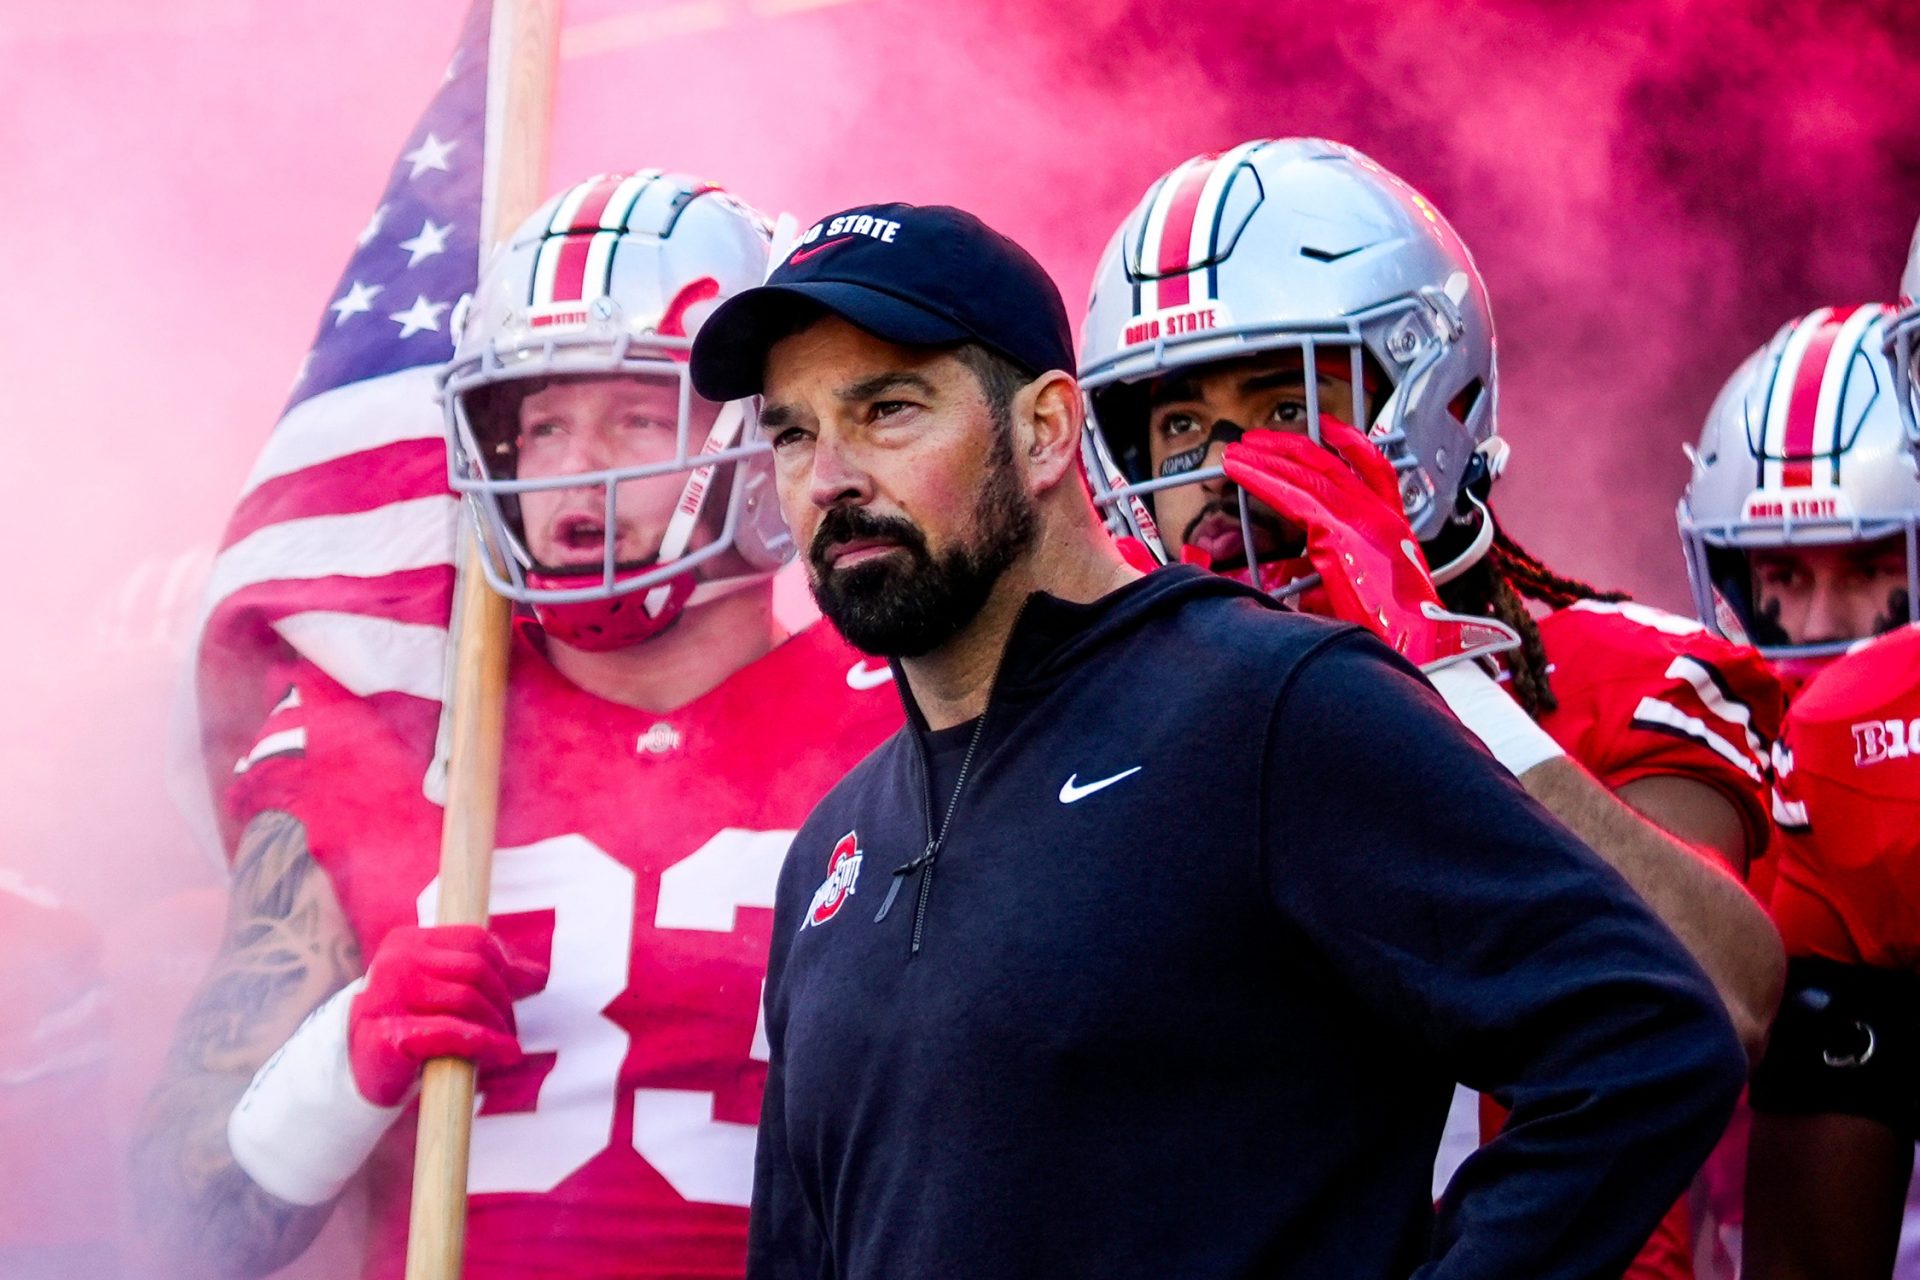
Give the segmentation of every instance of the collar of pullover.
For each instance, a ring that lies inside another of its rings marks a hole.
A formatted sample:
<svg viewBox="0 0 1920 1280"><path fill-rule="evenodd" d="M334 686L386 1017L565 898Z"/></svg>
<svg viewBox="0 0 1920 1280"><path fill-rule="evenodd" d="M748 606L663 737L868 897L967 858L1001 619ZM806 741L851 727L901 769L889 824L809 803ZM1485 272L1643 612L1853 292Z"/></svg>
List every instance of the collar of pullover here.
<svg viewBox="0 0 1920 1280"><path fill-rule="evenodd" d="M1146 621L1175 611L1189 602L1208 597L1241 596L1275 608L1281 607L1269 597L1245 585L1189 565L1166 566L1088 603L1067 602L1044 592L1033 592L1026 600L1009 635L992 694L995 699L1011 692L1031 691L1055 681L1085 661L1090 654L1134 632ZM891 660L896 684L910 720L922 734L928 728L898 659Z"/></svg>

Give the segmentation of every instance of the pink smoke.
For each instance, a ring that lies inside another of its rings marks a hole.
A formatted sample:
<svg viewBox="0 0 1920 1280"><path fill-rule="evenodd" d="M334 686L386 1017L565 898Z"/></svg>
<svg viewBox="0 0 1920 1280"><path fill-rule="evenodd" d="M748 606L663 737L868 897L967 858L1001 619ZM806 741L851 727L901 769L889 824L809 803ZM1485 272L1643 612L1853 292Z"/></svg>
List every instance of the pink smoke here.
<svg viewBox="0 0 1920 1280"><path fill-rule="evenodd" d="M573 0L561 77L551 186L596 171L658 165L708 174L757 204L810 217L864 199L946 201L967 206L1038 253L1077 312L1103 242L1148 182L1180 159L1255 136L1314 133L1354 143L1420 187L1456 222L1488 276L1502 335L1503 424L1516 456L1496 500L1515 533L1558 568L1681 609L1687 600L1672 518L1689 440L1725 373L1791 313L1890 294L1920 201L1920 30L1887 0L1747 6L1731 0L1620 0L1580 7L1516 0L1324 4L1081 0L936 6L895 0ZM0 75L16 105L0 119L0 234L12 287L0 315L11 463L0 474L15 605L0 655L12 730L1 749L0 863L48 886L103 927L132 1018L112 1123L119 1130L211 931L218 875L173 814L162 769L171 684L192 624L198 576L395 154L444 67L466 0L291 6L251 0L104 1L80 8L16 7L0 16Z"/></svg>

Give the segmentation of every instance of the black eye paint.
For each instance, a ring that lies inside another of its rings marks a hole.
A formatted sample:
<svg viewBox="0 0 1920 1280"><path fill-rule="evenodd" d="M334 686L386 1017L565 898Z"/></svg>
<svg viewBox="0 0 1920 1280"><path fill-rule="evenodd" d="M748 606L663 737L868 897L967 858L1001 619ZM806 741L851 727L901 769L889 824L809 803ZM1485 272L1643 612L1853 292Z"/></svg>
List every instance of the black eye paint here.
<svg viewBox="0 0 1920 1280"><path fill-rule="evenodd" d="M1245 435L1245 430L1230 420L1221 419L1214 424L1206 439L1197 445L1167 457L1160 465L1158 472L1160 479L1184 475L1199 468L1215 443L1231 444L1238 441Z"/></svg>
<svg viewBox="0 0 1920 1280"><path fill-rule="evenodd" d="M1910 600L1907 588L1894 588L1889 594L1885 613L1874 620L1870 634L1879 635L1905 625L1911 617Z"/></svg>

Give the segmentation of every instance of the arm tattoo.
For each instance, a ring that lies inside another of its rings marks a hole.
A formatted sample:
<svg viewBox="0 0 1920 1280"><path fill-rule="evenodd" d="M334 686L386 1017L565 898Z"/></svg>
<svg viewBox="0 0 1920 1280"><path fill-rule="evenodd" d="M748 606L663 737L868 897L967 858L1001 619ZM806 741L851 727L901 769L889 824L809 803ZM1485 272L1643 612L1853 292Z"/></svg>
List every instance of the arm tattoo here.
<svg viewBox="0 0 1920 1280"><path fill-rule="evenodd" d="M278 1269L306 1250L332 1208L289 1205L263 1191L234 1162L226 1137L227 1119L254 1074L315 1007L362 971L359 949L332 887L309 854L303 825L286 813L266 812L255 818L243 834L237 855L224 937L212 968L182 1016L160 1080L142 1114L132 1153L134 1185L141 1213L180 1275L261 1276Z"/></svg>

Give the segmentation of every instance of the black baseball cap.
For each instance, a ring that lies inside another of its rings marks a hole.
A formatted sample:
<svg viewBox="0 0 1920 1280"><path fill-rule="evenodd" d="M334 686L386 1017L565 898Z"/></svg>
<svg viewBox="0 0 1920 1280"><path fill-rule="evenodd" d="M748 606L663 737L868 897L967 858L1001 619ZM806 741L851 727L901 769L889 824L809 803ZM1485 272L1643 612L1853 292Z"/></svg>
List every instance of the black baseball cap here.
<svg viewBox="0 0 1920 1280"><path fill-rule="evenodd" d="M887 341L909 346L942 346L977 341L1032 374L1076 368L1067 313L1056 285L1031 254L969 213L953 207L890 203L855 207L821 221L806 231L763 286L746 290L719 306L700 328L691 351L690 372L694 388L710 401L723 402L762 393L767 352L805 316L826 310Z"/></svg>

